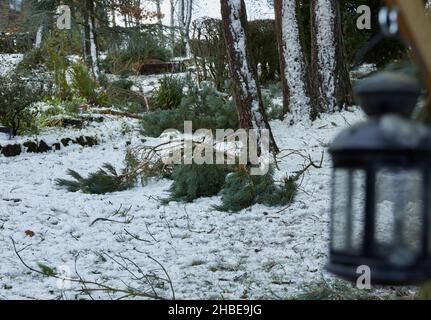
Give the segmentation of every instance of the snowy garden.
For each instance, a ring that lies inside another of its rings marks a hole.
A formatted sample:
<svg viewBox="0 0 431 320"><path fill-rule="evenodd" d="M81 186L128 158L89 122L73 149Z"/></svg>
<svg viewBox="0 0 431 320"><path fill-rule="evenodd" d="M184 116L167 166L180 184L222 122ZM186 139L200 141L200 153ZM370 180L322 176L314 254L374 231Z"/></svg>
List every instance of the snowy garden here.
<svg viewBox="0 0 431 320"><path fill-rule="evenodd" d="M355 101L353 88L358 81L380 70L397 70L416 75L407 46L397 39L381 39L372 47L369 40L379 38L378 11L385 1L289 0L147 0L137 1L13 0L0 3L0 299L225 299L229 300L348 299L414 299L420 295L418 287L375 286L366 291L327 272L331 218L331 192L333 165L328 149L338 134L367 118ZM258 163L242 162L248 141L235 140L235 132L242 130L256 139ZM357 11L362 4L370 8L370 29L357 27L367 23L367 11ZM215 141L213 134L224 129L223 141ZM200 160L217 159L217 164L188 158L187 151Z"/></svg>

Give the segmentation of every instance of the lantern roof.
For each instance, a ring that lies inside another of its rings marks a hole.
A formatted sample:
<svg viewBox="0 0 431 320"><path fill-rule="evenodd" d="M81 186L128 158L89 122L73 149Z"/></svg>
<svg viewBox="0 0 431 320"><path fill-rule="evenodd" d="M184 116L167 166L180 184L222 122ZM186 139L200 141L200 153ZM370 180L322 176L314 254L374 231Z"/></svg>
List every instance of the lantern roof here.
<svg viewBox="0 0 431 320"><path fill-rule="evenodd" d="M356 99L359 104L367 115L371 117L378 117L387 114L397 114L407 118L410 118L417 104L419 96L422 92L422 88L418 80L406 74L395 72L381 72L357 82L354 89Z"/></svg>
<svg viewBox="0 0 431 320"><path fill-rule="evenodd" d="M331 145L330 153L337 153L357 151L366 152L406 152L410 154L416 152L421 153L426 152L431 154L431 131L429 127L410 118L417 104L422 88L417 80L405 74L392 72L381 72L358 82L354 89L356 98L361 107L369 117L368 121L355 125L341 133Z"/></svg>
<svg viewBox="0 0 431 320"><path fill-rule="evenodd" d="M331 145L330 150L331 153L346 151L396 151L405 152L410 151L431 152L431 131L427 126L405 118L395 114L388 114L351 127L340 134Z"/></svg>

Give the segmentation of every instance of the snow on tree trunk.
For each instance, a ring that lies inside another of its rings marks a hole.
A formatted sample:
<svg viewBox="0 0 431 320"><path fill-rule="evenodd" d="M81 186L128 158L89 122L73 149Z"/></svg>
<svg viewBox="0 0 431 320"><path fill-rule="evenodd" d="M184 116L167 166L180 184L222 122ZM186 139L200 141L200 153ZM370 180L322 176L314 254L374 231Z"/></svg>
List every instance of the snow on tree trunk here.
<svg viewBox="0 0 431 320"><path fill-rule="evenodd" d="M253 68L250 62L250 54L248 46L246 33L247 19L246 9L244 0L221 0L221 9L225 36L227 44L228 50L230 70L233 83L236 105L239 117L241 128L246 129L255 129L257 133L258 145L261 137L261 130L268 129L270 133L270 147L273 152L279 152L271 131L263 104L262 97L259 85L257 81L256 72Z"/></svg>
<svg viewBox="0 0 431 320"><path fill-rule="evenodd" d="M37 49L41 48L42 44L43 34L43 25L40 25L37 31L35 43L34 47Z"/></svg>
<svg viewBox="0 0 431 320"><path fill-rule="evenodd" d="M185 46L186 55L189 59L192 55L191 51L190 38L190 27L192 18L193 10L193 0L179 0L178 19L178 23L182 40Z"/></svg>
<svg viewBox="0 0 431 320"><path fill-rule="evenodd" d="M98 54L97 40L94 28L95 24L94 23L94 5L93 0L87 0L84 13L84 21L86 21L84 29L85 47L84 46L85 52L85 58L87 63L90 68L93 75L97 78L99 77L99 73Z"/></svg>
<svg viewBox="0 0 431 320"><path fill-rule="evenodd" d="M275 0L274 4L277 28L277 32L281 72L282 76L284 105L285 112L291 114L291 122L310 119L311 106L308 91L306 60L301 40L300 31L298 20L299 1L295 0Z"/></svg>
<svg viewBox="0 0 431 320"><path fill-rule="evenodd" d="M312 0L311 14L312 16L312 42L311 46L312 54L311 61L312 77L314 81L318 81L318 87L317 92L320 96L318 101L322 104L320 107L321 111L330 112L334 112L343 108L344 106L352 104L352 91L348 68L346 62L344 42L342 33L340 8L337 0Z"/></svg>
<svg viewBox="0 0 431 320"><path fill-rule="evenodd" d="M175 2L174 0L170 0L170 38L172 55L176 54L175 53Z"/></svg>
<svg viewBox="0 0 431 320"><path fill-rule="evenodd" d="M92 72L95 77L98 78L99 74L98 57L97 47L95 34L94 29L94 27L92 17L90 17L88 21L89 29L90 50Z"/></svg>

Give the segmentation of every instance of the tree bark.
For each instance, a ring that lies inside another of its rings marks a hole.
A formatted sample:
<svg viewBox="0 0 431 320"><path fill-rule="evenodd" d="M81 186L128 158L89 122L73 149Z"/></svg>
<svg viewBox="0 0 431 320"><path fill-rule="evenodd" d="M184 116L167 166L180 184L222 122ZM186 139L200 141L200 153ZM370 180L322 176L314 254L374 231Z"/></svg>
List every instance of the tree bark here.
<svg viewBox="0 0 431 320"><path fill-rule="evenodd" d="M250 61L250 54L247 39L247 19L246 8L244 0L221 0L221 8L225 37L228 50L229 62L234 91L236 106L240 122L241 128L246 129L254 129L257 131L258 147L260 144L260 139L262 136L262 130L269 129L270 137L270 150L276 153L279 151L271 131L267 118L263 103L260 87L258 83L256 73Z"/></svg>
<svg viewBox="0 0 431 320"><path fill-rule="evenodd" d="M291 114L291 121L295 122L306 119L310 119L311 115L312 101L310 97L310 89L306 54L301 37L301 31L299 21L299 8L300 4L298 0L275 0L274 4L280 63L281 74L283 89L284 111Z"/></svg>
<svg viewBox="0 0 431 320"><path fill-rule="evenodd" d="M8 24L9 20L9 5L8 1L1 1L0 4L0 31L6 31L7 29Z"/></svg>
<svg viewBox="0 0 431 320"><path fill-rule="evenodd" d="M317 81L313 85L318 96L319 110L325 112L334 112L343 109L345 106L353 104L353 96L346 56L342 31L340 7L337 0L311 0L311 24L312 28L311 55L311 71L313 81Z"/></svg>
<svg viewBox="0 0 431 320"><path fill-rule="evenodd" d="M41 26L39 26L36 34L36 38L34 47L37 49L41 48L42 45L43 35L44 28L42 24Z"/></svg>
<svg viewBox="0 0 431 320"><path fill-rule="evenodd" d="M169 0L170 2L170 38L172 55L174 56L175 54L175 4L174 0Z"/></svg>
<svg viewBox="0 0 431 320"><path fill-rule="evenodd" d="M99 77L99 70L98 53L97 38L95 30L94 5L93 0L86 0L85 12L84 13L85 25L84 29L85 41L85 56L87 63L91 69L93 75L97 78Z"/></svg>

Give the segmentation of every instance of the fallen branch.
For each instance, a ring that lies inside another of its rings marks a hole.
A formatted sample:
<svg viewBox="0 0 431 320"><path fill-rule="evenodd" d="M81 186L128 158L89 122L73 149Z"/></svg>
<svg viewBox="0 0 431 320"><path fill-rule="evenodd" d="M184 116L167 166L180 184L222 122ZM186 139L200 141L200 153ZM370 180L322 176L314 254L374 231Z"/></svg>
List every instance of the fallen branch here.
<svg viewBox="0 0 431 320"><path fill-rule="evenodd" d="M50 277L56 279L66 282L74 283L79 284L84 288L77 291L87 294L92 300L91 292L99 292L123 294L123 295L120 299L128 298L133 297L138 297L150 299L155 300L164 300L164 298L158 295L140 291L130 287L131 286L126 285L127 289L116 288L99 282L93 281L84 280L79 274L77 278L62 277L54 273L48 275L45 273L32 267L26 263L20 254L16 247L16 243L12 237L10 237L13 247L14 251L20 261L23 265L25 267L32 272L46 277ZM153 259L149 257L150 259L154 261L159 265L161 265ZM75 261L75 271L76 269L76 259ZM166 270L162 268L166 275ZM171 282L170 284L172 290L173 290ZM94 286L94 288L90 288L89 286Z"/></svg>
<svg viewBox="0 0 431 320"><path fill-rule="evenodd" d="M97 112L104 115L110 115L129 118L135 119L142 120L144 119L144 116L128 112L115 111L115 110L110 109L107 109L98 111Z"/></svg>

